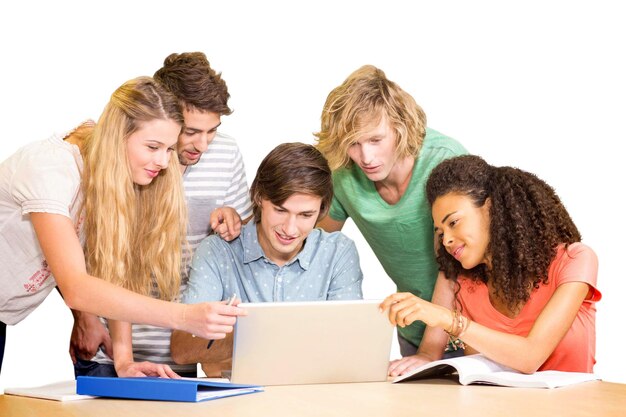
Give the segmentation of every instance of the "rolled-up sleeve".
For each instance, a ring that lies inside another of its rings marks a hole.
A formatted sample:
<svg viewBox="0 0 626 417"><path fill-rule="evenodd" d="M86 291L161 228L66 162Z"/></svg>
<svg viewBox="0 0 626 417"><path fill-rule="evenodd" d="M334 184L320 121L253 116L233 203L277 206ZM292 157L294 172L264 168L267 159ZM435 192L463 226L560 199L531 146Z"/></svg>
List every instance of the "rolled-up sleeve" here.
<svg viewBox="0 0 626 417"><path fill-rule="evenodd" d="M219 268L220 259L224 262L225 257L220 248L221 239L217 236L209 236L203 240L195 252L192 263L188 284L182 296L181 301L186 304L205 302L218 301L222 300L224 292L224 288Z"/></svg>
<svg viewBox="0 0 626 417"><path fill-rule="evenodd" d="M360 261L357 249L353 241L346 237L342 237L338 242L337 249L337 260L334 267L327 297L328 300L348 300L363 299L362 286L363 274L360 265Z"/></svg>

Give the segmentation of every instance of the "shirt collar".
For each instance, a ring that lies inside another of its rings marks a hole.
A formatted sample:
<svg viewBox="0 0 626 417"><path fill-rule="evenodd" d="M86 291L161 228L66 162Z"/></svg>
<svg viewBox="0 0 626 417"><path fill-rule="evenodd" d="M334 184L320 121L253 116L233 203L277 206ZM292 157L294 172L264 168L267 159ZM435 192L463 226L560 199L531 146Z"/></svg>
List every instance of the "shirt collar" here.
<svg viewBox="0 0 626 417"><path fill-rule="evenodd" d="M258 260L262 258L270 262L274 263L266 257L258 241L256 224L252 218L242 229L241 238L244 251L244 265ZM303 249L292 259L285 265L291 265L297 261L302 269L308 270L316 248L320 239L321 233L319 229L313 229L309 234L304 242Z"/></svg>
<svg viewBox="0 0 626 417"><path fill-rule="evenodd" d="M258 241L256 225L254 218L252 218L242 229L241 235L242 243L244 251L244 264L252 262L264 257L263 251Z"/></svg>

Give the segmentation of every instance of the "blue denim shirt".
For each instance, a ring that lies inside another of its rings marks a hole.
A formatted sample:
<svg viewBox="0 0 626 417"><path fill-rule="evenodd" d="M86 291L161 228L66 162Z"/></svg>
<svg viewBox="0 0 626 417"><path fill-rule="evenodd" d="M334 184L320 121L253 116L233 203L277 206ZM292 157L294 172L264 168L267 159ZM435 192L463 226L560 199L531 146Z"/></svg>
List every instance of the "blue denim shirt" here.
<svg viewBox="0 0 626 417"><path fill-rule="evenodd" d="M360 267L358 254L354 242L340 232L328 233L316 228L307 237L302 249L292 260L280 267L266 257L258 241L256 224L252 221L243 227L239 237L230 242L226 242L218 236L212 235L205 238L195 252L192 263L188 285L182 296L182 303L192 303L223 300L235 295L244 302L316 301L321 300L349 300L362 298L361 284L363 275Z"/></svg>

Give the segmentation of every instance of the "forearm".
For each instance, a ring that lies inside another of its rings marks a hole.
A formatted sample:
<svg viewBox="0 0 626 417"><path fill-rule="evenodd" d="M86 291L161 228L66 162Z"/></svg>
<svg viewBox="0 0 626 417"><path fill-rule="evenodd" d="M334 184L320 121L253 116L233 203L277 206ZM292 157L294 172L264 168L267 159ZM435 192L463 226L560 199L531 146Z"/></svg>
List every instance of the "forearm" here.
<svg viewBox="0 0 626 417"><path fill-rule="evenodd" d="M100 346L108 356L113 358L113 350L109 331L101 322L98 316L77 310L71 310L74 317L74 323L70 340L70 355L74 364L79 359L89 360L95 356Z"/></svg>
<svg viewBox="0 0 626 417"><path fill-rule="evenodd" d="M320 219L316 225L316 227L324 230L329 233L337 231L341 231L344 225L345 221L338 221L331 218L329 213L324 218Z"/></svg>
<svg viewBox="0 0 626 417"><path fill-rule="evenodd" d="M429 313L423 315L428 326L429 340L425 336L424 345L420 347L419 353L435 358L438 345L445 342L444 337L448 338L447 330L453 332L452 339L456 337L462 340L464 344L481 353L493 360L504 365L526 373L532 373L546 360L545 343L539 343L529 338L493 330L470 320L463 316L461 319L468 324L464 327L452 310L424 302L424 311ZM520 352L525 352L521 356Z"/></svg>
<svg viewBox="0 0 626 417"><path fill-rule="evenodd" d="M438 360L442 358L448 341L448 335L444 330L434 327L427 327L424 333L424 335L418 349L417 354L430 361Z"/></svg>
<svg viewBox="0 0 626 417"><path fill-rule="evenodd" d="M135 362L134 359L132 341L132 327L131 323L119 321L114 321L110 320L109 325L111 332L115 354L114 366L118 377L142 377L149 376L167 378L179 378L178 374L171 370L170 366L165 364L161 364L145 361Z"/></svg>
<svg viewBox="0 0 626 417"><path fill-rule="evenodd" d="M448 335L442 328L427 326L421 343L417 353L430 360L437 360L442 358L444 351L449 339ZM440 272L437 278L431 301L434 304L450 309L454 308L455 303L454 288L454 282L445 278L444 274Z"/></svg>
<svg viewBox="0 0 626 417"><path fill-rule="evenodd" d="M132 343L132 325L128 322L113 320L109 320L109 327L112 339L113 347L115 354L114 362L116 371L120 373L121 367L125 366L129 363L134 361Z"/></svg>
<svg viewBox="0 0 626 417"><path fill-rule="evenodd" d="M222 339L214 340L209 350L207 347L210 341L199 337L194 337L190 334L182 331L173 331L171 341L171 352L173 360L179 364L208 363L220 362L232 358L233 340L232 333L226 335L226 338Z"/></svg>
<svg viewBox="0 0 626 417"><path fill-rule="evenodd" d="M109 318L172 328L184 327L183 306L156 300L132 292L90 275L86 271L84 253L71 220L65 216L46 213L30 213L30 219L35 229L40 246L67 305L72 309L79 310Z"/></svg>
<svg viewBox="0 0 626 417"><path fill-rule="evenodd" d="M83 311L75 309L69 308L75 321L76 322L85 323L85 327L89 327L95 325L96 323L100 323L99 317L97 315Z"/></svg>
<svg viewBox="0 0 626 417"><path fill-rule="evenodd" d="M184 311L185 306L155 299L135 293L84 273L81 277L73 279L73 283L66 289L62 289L65 296L66 304L74 310L106 317L113 320L123 320L136 323L142 323L169 328L181 328L184 323Z"/></svg>
<svg viewBox="0 0 626 417"><path fill-rule="evenodd" d="M499 363L517 370L523 373L533 373L544 363L550 353L543 347L541 342L535 341L527 337L519 336L493 330L474 322L471 322L466 332L462 337L463 342L472 349L482 354Z"/></svg>
<svg viewBox="0 0 626 417"><path fill-rule="evenodd" d="M583 301L588 296L589 286L583 282L569 282L559 286L539 315L536 319L528 334L524 337L496 331L476 323L472 322L463 336L462 340L476 350L495 361L525 373L533 373L542 365L553 352L571 327Z"/></svg>

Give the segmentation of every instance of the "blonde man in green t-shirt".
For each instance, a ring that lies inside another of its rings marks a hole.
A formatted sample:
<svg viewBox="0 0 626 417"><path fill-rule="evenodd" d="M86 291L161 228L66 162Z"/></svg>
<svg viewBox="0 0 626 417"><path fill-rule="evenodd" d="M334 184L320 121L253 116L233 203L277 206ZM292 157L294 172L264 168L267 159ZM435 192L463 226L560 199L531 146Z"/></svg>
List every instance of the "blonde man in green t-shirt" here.
<svg viewBox="0 0 626 417"><path fill-rule="evenodd" d="M317 224L328 232L341 230L348 217L352 218L389 276L394 282L399 292L409 292L431 301L438 270L434 252L433 223L424 188L431 170L445 159L467 153L464 147L453 139L426 127L426 116L413 97L387 78L382 70L367 64L353 72L342 84L331 91L327 98L321 117L321 129L317 136L319 149L327 159L333 172L334 195L329 214ZM397 329L402 359L391 362L389 372L394 376L422 364L415 356L420 345L425 325L419 322L407 327ZM436 337L448 338L442 330ZM422 355L428 349L422 346Z"/></svg>

